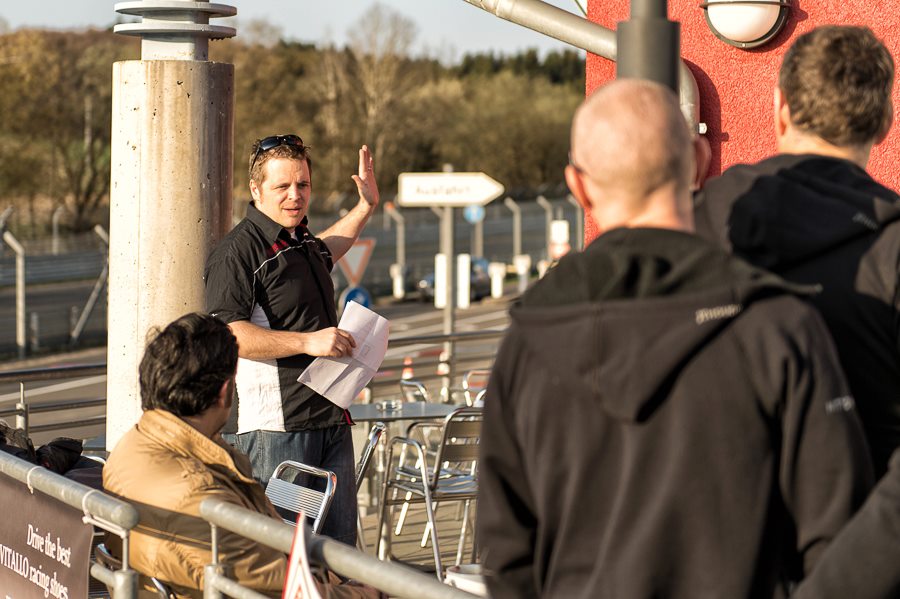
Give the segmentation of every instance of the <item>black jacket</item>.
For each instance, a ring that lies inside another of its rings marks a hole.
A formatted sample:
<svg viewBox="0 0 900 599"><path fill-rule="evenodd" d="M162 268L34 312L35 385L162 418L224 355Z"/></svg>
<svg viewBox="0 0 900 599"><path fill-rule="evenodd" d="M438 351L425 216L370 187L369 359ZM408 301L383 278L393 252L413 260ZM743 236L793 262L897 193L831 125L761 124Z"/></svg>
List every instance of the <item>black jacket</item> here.
<svg viewBox="0 0 900 599"><path fill-rule="evenodd" d="M668 230L620 229L604 233L582 253L566 257L512 309L512 324L497 357L485 400L478 521L483 558L493 599L534 596L576 598L709 598L773 597L782 579L799 577L860 504L871 486L871 469L860 425L827 334L818 314L777 277L754 268L694 236Z"/></svg>
<svg viewBox="0 0 900 599"><path fill-rule="evenodd" d="M830 330L865 427L877 475L883 474L892 451L900 445L900 286L897 279L900 266L900 201L895 193L874 181L860 168L849 161L814 155L779 155L755 165L740 165L730 168L720 177L709 181L697 197L696 216L698 233L721 244L746 260L794 282L820 285L823 291L811 300L820 310Z"/></svg>
<svg viewBox="0 0 900 599"><path fill-rule="evenodd" d="M802 582L792 599L886 599L900 597L900 450L891 458L889 470L878 483L864 505L823 554L810 576Z"/></svg>

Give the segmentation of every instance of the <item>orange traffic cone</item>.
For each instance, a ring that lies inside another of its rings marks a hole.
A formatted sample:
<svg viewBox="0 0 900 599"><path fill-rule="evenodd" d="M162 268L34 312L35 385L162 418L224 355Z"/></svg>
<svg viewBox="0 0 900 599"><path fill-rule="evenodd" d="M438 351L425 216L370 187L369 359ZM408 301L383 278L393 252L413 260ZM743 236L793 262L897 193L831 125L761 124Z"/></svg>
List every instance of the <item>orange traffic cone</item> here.
<svg viewBox="0 0 900 599"><path fill-rule="evenodd" d="M408 380L414 378L414 374L412 366L412 358L409 356L405 356L403 363L403 367L401 375L401 380Z"/></svg>

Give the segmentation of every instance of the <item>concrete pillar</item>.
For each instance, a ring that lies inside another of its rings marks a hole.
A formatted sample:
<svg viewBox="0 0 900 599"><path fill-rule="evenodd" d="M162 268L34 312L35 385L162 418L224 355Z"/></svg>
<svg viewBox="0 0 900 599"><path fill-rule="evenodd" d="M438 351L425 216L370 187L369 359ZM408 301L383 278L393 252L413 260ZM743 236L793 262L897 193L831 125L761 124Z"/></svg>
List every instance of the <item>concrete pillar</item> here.
<svg viewBox="0 0 900 599"><path fill-rule="evenodd" d="M184 59L148 59L166 55L161 50L165 41L157 35L149 46L145 38L142 61L116 62L113 67L111 214L110 218L107 416L107 449L112 449L122 434L134 424L141 413L138 370L149 328L164 325L187 312L204 310L203 266L210 251L232 225L233 92L234 76L233 65L208 62L187 51ZM189 26L207 43L209 25ZM183 31L173 47L182 52L185 44ZM134 34L135 28L120 33Z"/></svg>

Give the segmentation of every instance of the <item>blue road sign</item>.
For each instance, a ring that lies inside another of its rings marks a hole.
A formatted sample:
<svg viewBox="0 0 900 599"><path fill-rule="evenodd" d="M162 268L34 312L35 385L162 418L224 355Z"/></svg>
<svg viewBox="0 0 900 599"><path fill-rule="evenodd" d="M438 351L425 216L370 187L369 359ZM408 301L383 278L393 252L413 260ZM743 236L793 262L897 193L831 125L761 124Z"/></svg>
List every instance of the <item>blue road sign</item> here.
<svg viewBox="0 0 900 599"><path fill-rule="evenodd" d="M353 301L367 308L371 308L372 302L372 298L369 292L364 288L360 286L352 286L345 289L341 294L339 298L339 307L342 312L348 302Z"/></svg>
<svg viewBox="0 0 900 599"><path fill-rule="evenodd" d="M485 210L483 206L473 204L465 207L463 211L463 215L466 221L473 224L480 222L485 218Z"/></svg>

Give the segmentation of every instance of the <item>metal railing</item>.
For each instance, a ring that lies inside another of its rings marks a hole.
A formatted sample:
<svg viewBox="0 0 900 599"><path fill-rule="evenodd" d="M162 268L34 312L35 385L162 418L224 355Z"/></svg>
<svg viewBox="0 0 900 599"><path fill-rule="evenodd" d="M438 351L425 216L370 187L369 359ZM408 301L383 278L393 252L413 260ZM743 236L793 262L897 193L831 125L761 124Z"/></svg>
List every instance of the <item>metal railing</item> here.
<svg viewBox="0 0 900 599"><path fill-rule="evenodd" d="M324 566L338 574L372 586L394 597L417 599L471 599L473 595L443 584L434 577L405 566L390 562L383 562L352 547L322 536L313 536L304 525L310 562ZM206 499L200 505L200 515L211 524L213 532L213 547L216 547L216 527L227 529L254 541L287 553L291 551L295 528L280 521L217 499ZM259 595L242 587L221 573L221 566L214 555L213 564L208 565L205 574L206 593L203 599L220 599L222 590L239 599L248 598L256 599Z"/></svg>
<svg viewBox="0 0 900 599"><path fill-rule="evenodd" d="M0 472L26 485L31 489L84 512L86 522L117 535L122 538L123 557L121 570L110 570L96 563L92 564L90 571L91 575L112 588L117 599L131 599L136 596L138 575L135 571L128 569L129 544L128 539L129 531L138 524L139 517L136 508L126 502L110 496L100 491L71 480L44 468L0 451Z"/></svg>
<svg viewBox="0 0 900 599"><path fill-rule="evenodd" d="M73 409L106 407L106 398L63 400L51 403L33 404L28 402L26 383L76 378L106 374L106 363L93 363L82 365L25 369L0 373L0 384L19 383L19 401L13 406L0 409L0 418L15 417L15 427L24 430L27 435L39 432L62 431L78 427L106 424L105 414L76 420L35 425L30 422L32 415L63 413ZM418 358L417 367L428 369L432 374L419 374L416 378L425 382L439 381L446 375L452 381L459 378L456 373L467 367L483 367L485 363L492 363L496 352L478 353L459 355L456 351L456 344L478 341L500 339L506 331L493 329L484 331L416 336L390 339L389 348L422 346L436 348L448 342L452 348L448 355ZM401 357L385 362L369 386L371 401L396 396L398 382L402 375L403 363ZM445 400L450 400L456 387L451 386L441 391ZM437 374L442 369L450 375Z"/></svg>

